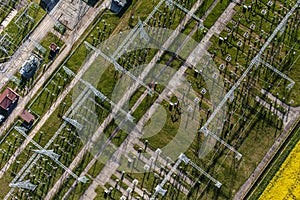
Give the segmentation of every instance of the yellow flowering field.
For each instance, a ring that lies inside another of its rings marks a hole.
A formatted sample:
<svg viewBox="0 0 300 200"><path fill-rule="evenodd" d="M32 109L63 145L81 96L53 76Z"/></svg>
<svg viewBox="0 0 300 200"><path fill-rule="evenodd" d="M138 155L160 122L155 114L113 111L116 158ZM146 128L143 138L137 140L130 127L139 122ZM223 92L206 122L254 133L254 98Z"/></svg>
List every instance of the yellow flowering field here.
<svg viewBox="0 0 300 200"><path fill-rule="evenodd" d="M282 165L279 170L272 179L263 193L260 197L259 199L262 200L299 200L300 198L300 141L299 141L289 155Z"/></svg>

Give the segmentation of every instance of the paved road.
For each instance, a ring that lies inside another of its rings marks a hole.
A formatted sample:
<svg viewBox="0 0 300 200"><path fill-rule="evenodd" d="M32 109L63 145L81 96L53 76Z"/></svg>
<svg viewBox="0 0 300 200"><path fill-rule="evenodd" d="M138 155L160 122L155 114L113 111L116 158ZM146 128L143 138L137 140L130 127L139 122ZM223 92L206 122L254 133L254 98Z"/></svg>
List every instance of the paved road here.
<svg viewBox="0 0 300 200"><path fill-rule="evenodd" d="M225 25L231 18L235 12L232 8L236 5L232 2L228 7L224 13L217 21L213 27L211 28L203 39L190 56L188 57L187 62L196 65L208 48L210 43L209 40L213 34L219 34L223 29ZM144 125L150 118L154 113L160 101L167 99L167 95L170 91L174 92L177 85L182 77L184 73L187 68L186 66L182 66L177 72L171 80L166 88L151 107L144 115L138 123L136 129L141 131ZM82 199L92 199L96 196L95 189L99 184L103 186L109 180L111 176L116 170L120 166L115 162L109 162L102 170L98 175L90 186L84 194ZM123 151L124 148L128 148L126 144L135 144L134 139L135 140L141 136L139 131L137 132L135 131L128 136L133 137L127 141L125 145L122 144L117 151L112 157L117 158L122 154L118 151ZM196 3L200 3L199 1Z"/></svg>
<svg viewBox="0 0 300 200"><path fill-rule="evenodd" d="M50 67L41 78L28 94L28 95L20 99L18 105L9 117L6 122L0 130L1 133L3 134L5 130L11 125L18 116L24 109L33 96L37 93L39 89L47 80L64 59L70 52L74 44L79 38L96 17L99 12L105 8L108 4L110 0L106 0L97 10L93 8L90 9L83 18L81 23L79 23L80 29L70 33L76 35L74 40L71 34L69 43L67 43L66 47L56 59ZM22 145L20 146L5 165L0 172L0 179L15 160L16 158L24 149L30 142L30 139L34 137L37 132L43 125L58 106L63 99L63 97L67 95L67 92L63 92L58 98L58 100L56 101L45 115L31 132L28 139L24 141ZM75 79L72 83L74 86L78 79Z"/></svg>

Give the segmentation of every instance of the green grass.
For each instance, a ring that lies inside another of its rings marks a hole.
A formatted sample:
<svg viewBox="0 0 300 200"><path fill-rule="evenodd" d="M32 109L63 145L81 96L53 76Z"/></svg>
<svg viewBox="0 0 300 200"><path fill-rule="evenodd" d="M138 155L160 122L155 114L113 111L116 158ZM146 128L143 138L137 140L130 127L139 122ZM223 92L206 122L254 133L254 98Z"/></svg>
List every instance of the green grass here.
<svg viewBox="0 0 300 200"><path fill-rule="evenodd" d="M35 22L29 22L28 26L21 29L19 29L17 25L15 23L16 19L21 15L24 10L25 9L21 9L11 22L8 25L1 34L1 37L6 33L10 34L8 35L13 39L10 39L13 44L10 47L9 55L13 55L13 54L21 44L22 40L28 35L28 33L35 29L35 28L40 21L45 15L46 13L39 5L35 4L31 4L28 8L27 14L33 18ZM2 57L4 54L1 52L0 56Z"/></svg>
<svg viewBox="0 0 300 200"><path fill-rule="evenodd" d="M203 2L200 6L195 13L199 18L203 17L204 15L210 7L213 4L214 0L205 0L207 1L203 1Z"/></svg>
<svg viewBox="0 0 300 200"><path fill-rule="evenodd" d="M61 39L51 32L49 32L42 40L40 43L47 51L47 54L46 52L44 63L46 64L50 61L48 57L49 55L50 50L49 48L50 44L55 43L59 48L60 46L60 51L62 51L62 47L64 46L64 42Z"/></svg>
<svg viewBox="0 0 300 200"><path fill-rule="evenodd" d="M220 0L211 12L204 21L204 26L207 28L209 28L213 26L213 25L224 11L226 9L230 2L229 0Z"/></svg>
<svg viewBox="0 0 300 200"><path fill-rule="evenodd" d="M151 106L158 96L157 94L153 94L151 97L151 95L147 95L137 108L132 114L133 117L135 118L134 121L137 122Z"/></svg>
<svg viewBox="0 0 300 200"><path fill-rule="evenodd" d="M9 14L14 8L15 6L18 2L19 1L15 1L15 2L11 0L12 1L7 1L9 2L5 5L7 6L1 6L0 22L1 24Z"/></svg>
<svg viewBox="0 0 300 200"><path fill-rule="evenodd" d="M260 195L261 195L266 188L270 181L274 176L284 162L288 156L289 154L298 142L300 140L300 136L299 123L294 130L293 129L290 135L286 141L275 155L275 156L272 160L268 168L264 171L262 175L259 179L258 181L250 191L247 196L247 199L252 200L258 199Z"/></svg>
<svg viewBox="0 0 300 200"><path fill-rule="evenodd" d="M173 138L177 133L180 125L180 121L176 120L178 121L173 122L171 115L172 114L168 111L167 114L167 118L165 123L162 129L159 133L154 136L147 138L147 139L149 142L151 149L155 150L158 148L162 148L168 144ZM163 108L164 106L165 110L168 110L169 105L168 102L164 101L162 103Z"/></svg>

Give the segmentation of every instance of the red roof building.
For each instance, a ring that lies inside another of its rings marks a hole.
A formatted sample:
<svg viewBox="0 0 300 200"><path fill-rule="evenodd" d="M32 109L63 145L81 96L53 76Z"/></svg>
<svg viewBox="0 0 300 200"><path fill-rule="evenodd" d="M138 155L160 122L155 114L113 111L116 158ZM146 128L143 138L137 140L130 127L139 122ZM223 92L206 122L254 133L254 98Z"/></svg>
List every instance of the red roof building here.
<svg viewBox="0 0 300 200"><path fill-rule="evenodd" d="M25 122L29 124L32 123L35 119L35 117L27 110L23 110L23 111L20 115L20 116Z"/></svg>
<svg viewBox="0 0 300 200"><path fill-rule="evenodd" d="M18 101L19 97L19 95L14 91L10 88L6 88L2 94L0 96L0 108L1 108L7 111Z"/></svg>

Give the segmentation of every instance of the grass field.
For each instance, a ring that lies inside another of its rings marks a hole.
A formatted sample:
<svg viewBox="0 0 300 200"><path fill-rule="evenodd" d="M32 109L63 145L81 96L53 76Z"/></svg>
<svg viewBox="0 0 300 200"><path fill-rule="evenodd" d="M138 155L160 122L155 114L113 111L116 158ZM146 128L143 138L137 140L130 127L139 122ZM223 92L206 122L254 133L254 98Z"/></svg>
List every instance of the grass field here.
<svg viewBox="0 0 300 200"><path fill-rule="evenodd" d="M300 197L300 180L299 176L300 170L300 164L298 161L300 158L300 143L298 140L298 142L294 147L284 162L276 173L275 175L270 181L268 185L262 194L259 199L262 200L272 199L276 200L285 199L285 198L290 199L299 199ZM279 189L282 192L278 193Z"/></svg>

